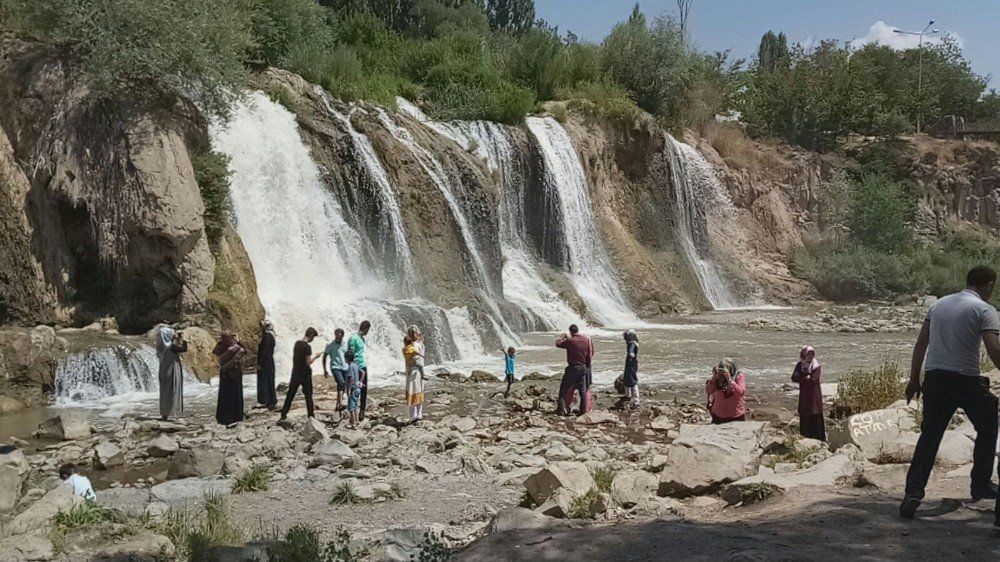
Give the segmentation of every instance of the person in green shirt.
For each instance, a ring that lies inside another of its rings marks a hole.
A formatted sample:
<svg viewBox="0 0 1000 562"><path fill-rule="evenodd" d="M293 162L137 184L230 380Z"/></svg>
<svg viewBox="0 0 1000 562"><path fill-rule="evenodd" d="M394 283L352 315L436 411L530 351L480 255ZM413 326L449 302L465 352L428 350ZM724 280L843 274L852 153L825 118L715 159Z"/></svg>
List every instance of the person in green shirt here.
<svg viewBox="0 0 1000 562"><path fill-rule="evenodd" d="M329 373L332 372L337 386L337 402L336 411L341 411L344 407L344 401L345 395L348 390L345 381L345 377L348 366L345 358L346 346L343 341L344 335L344 329L337 328L335 331L335 338L325 348L322 361L324 373L324 377L329 377ZM329 370L326 368L329 363Z"/></svg>
<svg viewBox="0 0 1000 562"><path fill-rule="evenodd" d="M368 368L365 356L366 341L365 336L370 332L371 324L368 320L363 320L360 325L358 332L352 335L348 340L347 351L353 353L354 357L354 362L357 366L360 372L361 378L361 388L359 421L363 421L365 417L367 399L368 379Z"/></svg>

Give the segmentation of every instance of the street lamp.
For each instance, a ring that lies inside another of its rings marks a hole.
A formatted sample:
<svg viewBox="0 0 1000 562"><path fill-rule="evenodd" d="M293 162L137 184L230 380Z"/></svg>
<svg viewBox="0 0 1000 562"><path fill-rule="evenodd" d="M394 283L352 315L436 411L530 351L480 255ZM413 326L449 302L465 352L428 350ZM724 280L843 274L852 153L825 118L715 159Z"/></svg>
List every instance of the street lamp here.
<svg viewBox="0 0 1000 562"><path fill-rule="evenodd" d="M922 59L923 51L922 47L923 37L927 33L929 28L935 23L935 20L930 20L923 30L918 32L893 29L894 33L913 35L919 36L918 49L918 89L917 93L918 99L917 128L917 133L921 133L921 122L922 100L921 92L922 88ZM929 31L929 34L937 34L940 30L936 28Z"/></svg>

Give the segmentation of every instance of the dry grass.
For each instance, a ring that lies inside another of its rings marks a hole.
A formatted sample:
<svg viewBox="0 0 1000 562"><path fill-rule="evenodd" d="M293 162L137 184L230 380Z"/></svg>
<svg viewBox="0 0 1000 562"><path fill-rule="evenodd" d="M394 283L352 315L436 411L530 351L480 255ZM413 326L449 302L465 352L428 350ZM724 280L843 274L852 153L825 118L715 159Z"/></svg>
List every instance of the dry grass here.
<svg viewBox="0 0 1000 562"><path fill-rule="evenodd" d="M871 371L857 370L851 372L838 382L838 399L851 414L882 409L890 405L903 397L905 384L903 374L898 364L893 361L887 361L880 367Z"/></svg>

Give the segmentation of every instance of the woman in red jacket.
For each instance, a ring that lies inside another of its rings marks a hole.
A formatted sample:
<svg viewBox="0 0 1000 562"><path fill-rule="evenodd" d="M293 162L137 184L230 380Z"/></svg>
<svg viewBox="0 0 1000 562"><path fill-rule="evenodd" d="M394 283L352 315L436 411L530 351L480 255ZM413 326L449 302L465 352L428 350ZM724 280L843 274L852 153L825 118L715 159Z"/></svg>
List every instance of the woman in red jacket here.
<svg viewBox="0 0 1000 562"><path fill-rule="evenodd" d="M800 352L800 359L795 366L792 376L792 381L799 384L798 412L800 417L800 430L804 437L826 441L821 382L821 367L815 356L815 349L811 346L804 346Z"/></svg>

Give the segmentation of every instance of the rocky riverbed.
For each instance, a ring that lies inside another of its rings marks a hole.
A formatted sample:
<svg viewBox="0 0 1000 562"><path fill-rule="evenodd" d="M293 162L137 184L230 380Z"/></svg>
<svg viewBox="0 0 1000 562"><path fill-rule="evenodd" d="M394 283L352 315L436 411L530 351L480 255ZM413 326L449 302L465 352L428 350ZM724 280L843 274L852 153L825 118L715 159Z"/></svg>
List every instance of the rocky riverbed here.
<svg viewBox="0 0 1000 562"><path fill-rule="evenodd" d="M428 418L414 426L402 422L402 397L385 389L373 392L368 419L354 431L335 409L335 396L326 379L317 378L317 419L307 422L301 401L292 413L292 429L275 426L276 414L254 409L247 421L228 428L217 425L207 412L169 423L139 416L89 419L70 412L42 424L34 437L17 443L22 450L0 457L0 507L3 529L0 560L87 560L131 553L137 559L187 559L189 530L205 526L205 497L221 496L231 533L219 540L233 544L212 550L213 559L250 560L295 525L310 525L321 539L372 559L431 559L435 552L473 559L549 559L545 545L519 540L523 536L566 536L590 528L626 529L667 520L708 527L787 512L788 501L800 505L809 494L860 501L898 496L910 451L916 439L917 411L901 404L830 423L830 445L795 437L792 399L779 392L755 394L749 422L710 427L697 389L647 388L640 410L621 410L612 391L597 391L595 410L581 417L555 417L555 380L523 380L506 399L498 382L429 381ZM958 417L941 450L932 488L966 489L973 431L965 420ZM102 510L95 516L57 482L56 471L63 462L76 462L94 482Z"/></svg>

